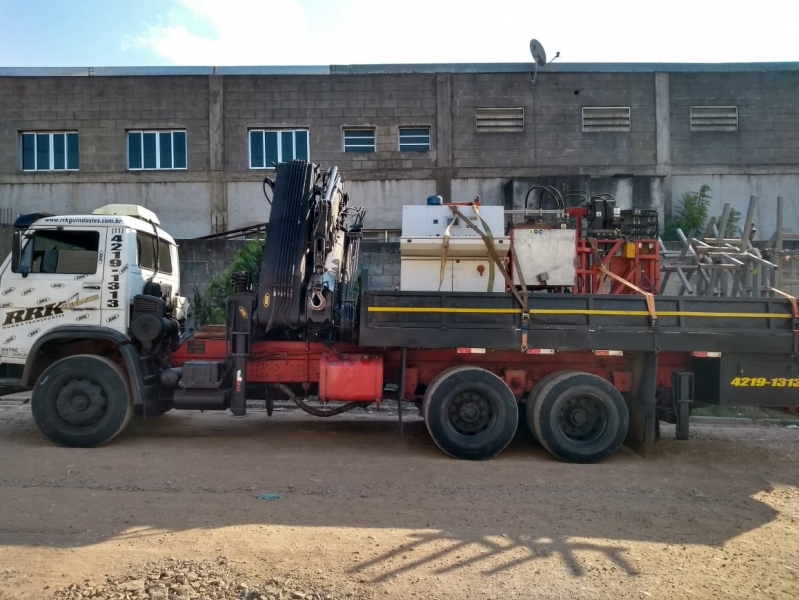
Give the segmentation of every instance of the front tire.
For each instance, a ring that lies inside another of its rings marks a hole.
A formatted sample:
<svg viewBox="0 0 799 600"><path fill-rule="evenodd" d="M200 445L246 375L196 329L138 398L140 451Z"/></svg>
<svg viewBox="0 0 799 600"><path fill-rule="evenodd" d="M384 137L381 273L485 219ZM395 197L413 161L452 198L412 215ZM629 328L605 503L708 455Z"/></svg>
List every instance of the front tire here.
<svg viewBox="0 0 799 600"><path fill-rule="evenodd" d="M452 457L467 460L484 460L496 456L512 441L518 424L518 409L515 396L503 380L487 370L471 366L458 366L443 372L429 386L424 397L422 413L429 433L438 447Z"/></svg>
<svg viewBox="0 0 799 600"><path fill-rule="evenodd" d="M629 416L627 406L621 393L606 380L592 374L573 371L555 375L542 385L535 398L529 416L538 441L558 459L569 462L585 463L600 462L618 450L626 437L629 425Z"/></svg>
<svg viewBox="0 0 799 600"><path fill-rule="evenodd" d="M39 378L34 387L31 400L32 415L37 426L46 437L58 445L73 447L96 447L113 439L128 425L133 412L132 394L126 374L119 366L107 358L91 355L77 355L62 359L49 366Z"/></svg>

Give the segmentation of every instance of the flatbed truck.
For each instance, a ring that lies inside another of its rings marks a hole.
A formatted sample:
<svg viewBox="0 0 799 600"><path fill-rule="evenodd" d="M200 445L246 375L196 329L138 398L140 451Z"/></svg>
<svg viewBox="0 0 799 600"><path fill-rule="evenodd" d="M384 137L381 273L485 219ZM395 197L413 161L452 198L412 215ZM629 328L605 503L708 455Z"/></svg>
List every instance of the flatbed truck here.
<svg viewBox="0 0 799 600"><path fill-rule="evenodd" d="M650 444L659 438L661 421L675 423L677 438L688 439L690 412L695 405L753 405L795 411L799 405L799 312L796 299L776 290L768 298L703 298L597 294L535 293L508 287L508 292L371 291L367 268L357 264L364 212L351 206L339 172L300 160L276 166L269 230L257 282L246 274L235 274L224 325L191 330L189 300L180 296L178 248L150 210L130 205L107 205L86 216L23 215L17 219L12 252L0 269L0 394L32 389L31 410L39 430L55 444L88 448L109 442L125 428L135 411L148 420L171 410L229 410L235 415L246 414L248 397L264 398L269 415L274 399L290 399L308 413L326 418L388 398L415 403L436 446L455 459L483 460L499 455L522 425L558 460L596 463L615 453L623 443ZM510 281L501 260L496 268Z"/></svg>

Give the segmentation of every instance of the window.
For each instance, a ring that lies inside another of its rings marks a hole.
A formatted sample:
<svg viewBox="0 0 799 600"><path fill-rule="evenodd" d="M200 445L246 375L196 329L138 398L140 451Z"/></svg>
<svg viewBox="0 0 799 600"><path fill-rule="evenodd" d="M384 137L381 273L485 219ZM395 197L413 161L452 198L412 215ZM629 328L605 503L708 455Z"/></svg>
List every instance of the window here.
<svg viewBox="0 0 799 600"><path fill-rule="evenodd" d="M38 230L33 233L33 237L24 248L23 255L27 255L32 252L31 263L31 273L80 274L93 274L97 272L99 241L99 233L95 231L76 231ZM22 262L26 262L24 256Z"/></svg>
<svg viewBox="0 0 799 600"><path fill-rule="evenodd" d="M156 237L141 232L137 232L137 249L138 263L139 267L152 271L156 271ZM170 248L170 244L163 240L158 238L158 272L166 274L173 274L173 269Z"/></svg>
<svg viewBox="0 0 799 600"><path fill-rule="evenodd" d="M517 107L515 108L477 108L475 113L476 125L476 132L497 133L524 132L524 107Z"/></svg>
<svg viewBox="0 0 799 600"><path fill-rule="evenodd" d="M738 131L738 106L692 106L690 109L690 119L691 131L701 132L708 131Z"/></svg>
<svg viewBox="0 0 799 600"><path fill-rule="evenodd" d="M309 130L250 130L249 134L250 156L250 169L273 169L275 164L295 160L309 160Z"/></svg>
<svg viewBox="0 0 799 600"><path fill-rule="evenodd" d="M26 132L21 134L22 154L22 171L45 171L78 170L79 166L78 132L42 133Z"/></svg>
<svg viewBox="0 0 799 600"><path fill-rule="evenodd" d="M629 132L631 129L631 116L630 107L582 107L582 128L583 132Z"/></svg>
<svg viewBox="0 0 799 600"><path fill-rule="evenodd" d="M376 152L376 140L375 131L372 127L371 129L344 129L344 152L351 153L372 153Z"/></svg>
<svg viewBox="0 0 799 600"><path fill-rule="evenodd" d="M187 169L187 154L186 131L128 131L128 166L129 170L168 169Z"/></svg>
<svg viewBox="0 0 799 600"><path fill-rule="evenodd" d="M399 150L402 152L428 152L430 149L430 129L426 127L424 128L399 128Z"/></svg>

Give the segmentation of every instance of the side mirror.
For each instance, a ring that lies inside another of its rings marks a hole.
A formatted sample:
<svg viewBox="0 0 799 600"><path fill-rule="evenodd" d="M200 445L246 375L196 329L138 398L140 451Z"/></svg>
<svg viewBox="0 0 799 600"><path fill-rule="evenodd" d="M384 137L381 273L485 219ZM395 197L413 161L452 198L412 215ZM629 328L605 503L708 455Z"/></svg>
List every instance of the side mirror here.
<svg viewBox="0 0 799 600"><path fill-rule="evenodd" d="M13 272L22 274L24 278L31 272L31 253L26 253L26 256L22 257L22 241L24 233L21 231L15 231L12 240L12 259L11 264Z"/></svg>

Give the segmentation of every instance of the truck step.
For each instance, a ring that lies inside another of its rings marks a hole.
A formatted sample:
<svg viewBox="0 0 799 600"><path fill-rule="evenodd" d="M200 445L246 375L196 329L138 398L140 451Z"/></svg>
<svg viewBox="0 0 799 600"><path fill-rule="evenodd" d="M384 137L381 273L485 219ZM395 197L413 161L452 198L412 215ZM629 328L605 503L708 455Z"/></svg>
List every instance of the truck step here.
<svg viewBox="0 0 799 600"><path fill-rule="evenodd" d="M216 410L226 410L230 404L230 397L229 386L225 386L226 363L222 361L189 361L184 364L182 376L174 395L174 408L179 409Z"/></svg>

